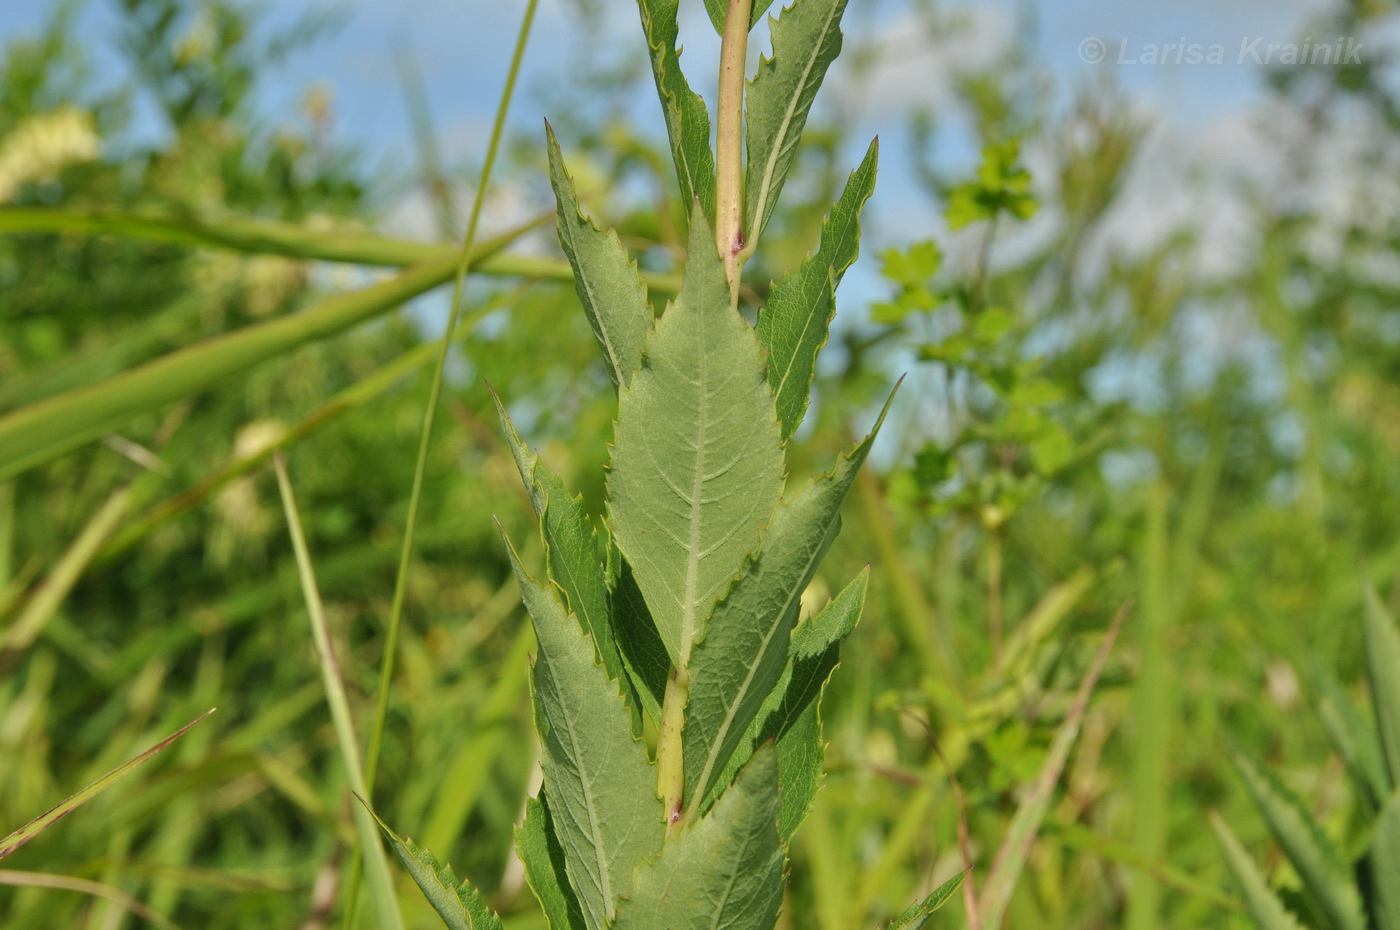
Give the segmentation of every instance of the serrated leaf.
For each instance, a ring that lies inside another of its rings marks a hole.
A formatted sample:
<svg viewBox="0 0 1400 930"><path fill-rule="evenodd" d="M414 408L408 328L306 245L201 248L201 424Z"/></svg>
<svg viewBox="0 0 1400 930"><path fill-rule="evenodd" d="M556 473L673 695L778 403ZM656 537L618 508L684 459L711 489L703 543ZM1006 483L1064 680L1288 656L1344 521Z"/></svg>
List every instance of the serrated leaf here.
<svg viewBox="0 0 1400 930"><path fill-rule="evenodd" d="M818 252L805 258L798 269L773 287L768 303L759 314L756 331L768 354L768 380L773 389L784 441L795 432L807 410L817 354L827 341L829 326L835 312L834 293L844 274L858 256L860 231L859 215L875 186L878 157L878 139L872 142L861 165L850 177L841 196L823 224Z"/></svg>
<svg viewBox="0 0 1400 930"><path fill-rule="evenodd" d="M761 748L707 815L669 841L661 857L637 870L632 894L620 902L615 930L772 930L782 901L784 854L776 826L779 798L776 751L769 745Z"/></svg>
<svg viewBox="0 0 1400 930"><path fill-rule="evenodd" d="M1369 582L1366 586L1365 633L1366 659L1369 683L1382 750L1391 789L1400 788L1400 632Z"/></svg>
<svg viewBox="0 0 1400 930"><path fill-rule="evenodd" d="M933 914L947 902L961 887L968 873L964 871L943 884L923 901L911 906L890 925L889 930L921 930L931 918Z"/></svg>
<svg viewBox="0 0 1400 930"><path fill-rule="evenodd" d="M786 843L805 817L821 783L824 750L818 709L822 692L839 659L840 642L854 629L863 608L869 577L868 566L813 619L798 627L792 637L788 663L776 687L768 694L756 720L749 727L744 744L749 750L732 754L718 785L728 784L751 752L768 740L777 739L782 802L779 819L781 835Z"/></svg>
<svg viewBox="0 0 1400 930"><path fill-rule="evenodd" d="M655 794L655 774L643 743L633 737L630 716L617 682L609 680L606 670L596 662L593 644L574 616L566 611L553 590L543 586L525 571L507 538L507 549L527 609L533 619L539 650L531 675L542 747L542 767L570 883L577 894L590 930L604 929L615 914L617 896L627 890L633 868L660 849L664 835L662 804Z"/></svg>
<svg viewBox="0 0 1400 930"><path fill-rule="evenodd" d="M1359 796L1371 811L1379 810L1390 789L1376 729L1372 723L1352 701L1329 671L1317 667L1312 674L1313 686L1319 691L1318 711L1334 750L1343 761Z"/></svg>
<svg viewBox="0 0 1400 930"><path fill-rule="evenodd" d="M1378 930L1400 930L1400 791L1396 791L1384 807L1377 822L1370 852L1371 862L1372 884L1375 890L1374 916Z"/></svg>
<svg viewBox="0 0 1400 930"><path fill-rule="evenodd" d="M1258 768L1244 756L1236 753L1235 763L1277 842L1281 846L1321 910L1337 930L1365 930L1366 923L1362 913L1360 896L1339 853L1296 797L1268 773Z"/></svg>
<svg viewBox="0 0 1400 930"><path fill-rule="evenodd" d="M847 0L797 0L771 23L773 58L762 58L747 93L747 213L745 229L749 246L758 241L774 209L786 176L796 156L797 148L814 99L830 64L839 54L842 44L840 22Z"/></svg>
<svg viewBox="0 0 1400 930"><path fill-rule="evenodd" d="M569 174L552 128L546 123L551 182L557 201L557 228L560 244L573 269L576 291L604 356L609 375L615 385L626 384L640 364L647 333L653 321L653 314L636 264L614 231L602 232L581 211L573 181Z"/></svg>
<svg viewBox="0 0 1400 930"><path fill-rule="evenodd" d="M466 880L458 880L449 866L442 865L431 852L417 845L412 839L400 836L385 824L363 799L358 799L378 824L398 859L450 930L502 930L502 924L498 916L489 909L479 891Z"/></svg>
<svg viewBox="0 0 1400 930"><path fill-rule="evenodd" d="M492 391L501 423L532 505L540 521L541 534L545 543L549 578L563 594L565 608L576 616L592 638L599 659L607 670L609 678L626 682L610 616L609 596L601 563L598 558L594 530L580 499L570 495L561 480L549 472L519 436L498 396ZM638 710L635 724L640 728L640 718Z"/></svg>
<svg viewBox="0 0 1400 930"><path fill-rule="evenodd" d="M705 0L706 9L717 33L723 35L727 17L728 0ZM774 0L755 0L751 6L750 25L751 30L763 14L771 5Z"/></svg>
<svg viewBox="0 0 1400 930"><path fill-rule="evenodd" d="M545 793L542 789L539 797L526 799L526 817L516 831L516 848L524 867L526 879L540 904L552 930L585 930L586 924L577 898L567 880L564 852L554 829Z"/></svg>
<svg viewBox="0 0 1400 930"><path fill-rule="evenodd" d="M685 668L716 602L742 568L747 554L758 548L760 533L781 496L783 461L777 418L765 376L762 352L753 330L729 304L728 281L703 216L697 209L692 216L689 256L682 291L649 338L643 364L630 386L620 389L615 444L608 484L614 540L630 565L673 665Z"/></svg>
<svg viewBox="0 0 1400 930"><path fill-rule="evenodd" d="M660 719L670 664L669 654L657 631L631 568L614 544L612 556L616 563L617 576L611 594L613 619L619 650L632 679L641 703L656 720Z"/></svg>
<svg viewBox="0 0 1400 930"><path fill-rule="evenodd" d="M690 697L685 710L685 788L688 811L695 812L718 783L730 758L786 669L789 635L800 611L802 594L840 530L842 506L890 408L888 401L870 435L847 455L841 456L831 474L809 482L798 494L780 504L764 534L762 548L711 615L705 639L696 645L690 667Z"/></svg>
<svg viewBox="0 0 1400 930"><path fill-rule="evenodd" d="M1302 930L1301 926L1293 915L1279 899L1226 823L1217 813L1212 812L1210 816L1212 826L1225 853L1228 865L1244 891L1246 904L1260 930Z"/></svg>
<svg viewBox="0 0 1400 930"><path fill-rule="evenodd" d="M664 114L680 187L681 201L688 209L693 200L698 200L706 217L713 219L715 200L715 176L714 157L710 145L710 120L704 101L692 91L681 69L676 44L678 36L678 0L638 0L642 21L647 39L654 77Z"/></svg>

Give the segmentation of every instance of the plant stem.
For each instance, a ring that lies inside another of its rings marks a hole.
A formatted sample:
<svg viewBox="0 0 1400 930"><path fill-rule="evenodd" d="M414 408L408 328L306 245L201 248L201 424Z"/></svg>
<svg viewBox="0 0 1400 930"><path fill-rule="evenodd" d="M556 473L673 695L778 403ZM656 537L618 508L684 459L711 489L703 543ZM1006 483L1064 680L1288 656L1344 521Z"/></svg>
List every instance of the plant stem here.
<svg viewBox="0 0 1400 930"><path fill-rule="evenodd" d="M663 810L666 817L668 838L681 820L684 812L684 764L682 736L685 706L688 699L688 672L681 668L673 668L669 677L663 703L657 752L658 786L657 792L663 803Z"/></svg>
<svg viewBox="0 0 1400 930"><path fill-rule="evenodd" d="M529 0L523 16L506 82L503 89L457 268L449 318L435 368L423 424L381 666L375 715L365 767L365 800L371 802L388 710L399 628L405 599L407 578L427 462L447 358L455 337L461 311L465 279L469 270L482 210L503 136L505 123L539 0ZM350 877L348 926L353 929L357 922L359 875L358 862Z"/></svg>
<svg viewBox="0 0 1400 930"><path fill-rule="evenodd" d="M1003 635L1003 539L1001 527L995 527L989 532L987 555L987 571L989 630L993 666L1000 666Z"/></svg>
<svg viewBox="0 0 1400 930"><path fill-rule="evenodd" d="M742 168L744 81L752 0L730 0L721 51L717 129L717 190L715 225L717 251L724 262L730 286L731 304L737 308L741 268L740 253L744 250Z"/></svg>

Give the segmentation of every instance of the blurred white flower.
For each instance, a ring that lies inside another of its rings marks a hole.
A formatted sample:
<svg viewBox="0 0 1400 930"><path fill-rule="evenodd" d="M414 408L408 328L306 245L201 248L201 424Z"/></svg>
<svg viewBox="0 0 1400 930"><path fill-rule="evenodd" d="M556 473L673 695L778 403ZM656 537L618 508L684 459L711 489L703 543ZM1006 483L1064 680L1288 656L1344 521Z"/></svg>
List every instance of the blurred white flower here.
<svg viewBox="0 0 1400 930"><path fill-rule="evenodd" d="M100 140L94 129L91 115L72 107L64 106L49 113L32 116L22 121L0 141L0 204L11 200L23 184L52 178L67 165L96 158L100 150Z"/></svg>

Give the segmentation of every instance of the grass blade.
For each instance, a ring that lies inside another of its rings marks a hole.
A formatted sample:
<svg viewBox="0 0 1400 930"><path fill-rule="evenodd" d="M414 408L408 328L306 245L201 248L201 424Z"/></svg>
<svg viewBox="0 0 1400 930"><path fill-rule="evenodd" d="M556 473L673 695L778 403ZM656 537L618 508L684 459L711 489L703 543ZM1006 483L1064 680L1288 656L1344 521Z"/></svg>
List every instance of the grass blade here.
<svg viewBox="0 0 1400 930"><path fill-rule="evenodd" d="M60 819L73 811L152 758L213 713L216 709L211 709L141 754L107 773L61 803L14 832L0 841L0 859L7 857Z"/></svg>
<svg viewBox="0 0 1400 930"><path fill-rule="evenodd" d="M1051 797L1072 747L1077 738L1085 711L1104 666L1130 609L1130 605L1124 605L1115 617L1081 685L1071 708L1058 730L1035 784L1020 804L983 888L978 908L984 926L990 930L998 930L1033 843L1050 805Z"/></svg>
<svg viewBox="0 0 1400 930"><path fill-rule="evenodd" d="M1400 883L1395 878L1400 875L1400 792L1396 792L1385 806L1377 823L1370 853L1372 874L1375 891L1374 918L1379 930L1400 930Z"/></svg>
<svg viewBox="0 0 1400 930"><path fill-rule="evenodd" d="M143 920L164 930L178 930L177 925L165 917L153 911L136 898L117 888L94 881L59 875L24 871L0 870L0 886L41 888L72 891L104 899L123 909L135 914Z"/></svg>
<svg viewBox="0 0 1400 930"><path fill-rule="evenodd" d="M1392 789L1400 784L1400 631L1372 587L1366 584L1365 635L1367 671L1382 749Z"/></svg>
<svg viewBox="0 0 1400 930"><path fill-rule="evenodd" d="M280 451L274 459L277 478L308 612L325 691L347 780L353 792L363 796L365 783L348 700L326 622L319 591L301 525L292 488ZM355 805L353 812L364 867L381 930L402 930L403 925L387 860L373 815L362 805Z"/></svg>

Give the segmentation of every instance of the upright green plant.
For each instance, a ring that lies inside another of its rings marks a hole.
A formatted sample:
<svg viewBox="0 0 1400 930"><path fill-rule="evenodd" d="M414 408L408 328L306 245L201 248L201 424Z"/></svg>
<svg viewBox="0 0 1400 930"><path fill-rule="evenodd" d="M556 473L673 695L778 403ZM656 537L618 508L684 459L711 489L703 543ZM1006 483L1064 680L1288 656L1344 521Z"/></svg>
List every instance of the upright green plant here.
<svg viewBox="0 0 1400 930"><path fill-rule="evenodd" d="M1235 763L1271 833L1302 881L1302 891L1281 892L1272 888L1223 819L1213 814L1212 823L1259 930L1295 930L1301 926L1327 930L1400 930L1400 631L1368 583L1366 592L1365 625L1366 665L1374 722L1370 722L1330 678L1322 677L1321 716L1335 751L1345 764L1362 808L1373 818L1364 830L1371 838L1355 861L1349 862L1306 807L1286 786L1242 755L1236 755Z"/></svg>
<svg viewBox="0 0 1400 930"><path fill-rule="evenodd" d="M839 51L845 0L796 0L772 25L774 52L747 86L747 176L744 171L746 46L754 15L750 0L710 5L722 42L716 158L710 151L708 112L679 69L675 0L639 2L683 197L691 203L687 265L679 296L657 320L635 265L616 233L600 231L584 216L556 139L547 131L560 241L573 267L578 295L600 345L619 403L602 542L582 505L521 440L502 407L501 419L540 525L546 572L535 578L506 543L539 642L531 681L545 777L516 838L527 876L555 930L773 927L782 901L787 844L820 784L823 752L817 702L863 606L868 576L863 572L809 622L798 625L801 598L840 527L842 504L873 443L875 432L839 459L830 473L786 490L784 448L806 411L816 353L826 340L839 278L857 256L859 209L874 187L875 146L851 179L823 229L820 248L774 288L754 327L740 314L740 275L770 217L822 78ZM417 847L390 834L395 847L443 918L454 928L498 925L477 896ZM921 926L945 893L912 910L901 926ZM647 715L659 732L654 760L642 738Z"/></svg>

